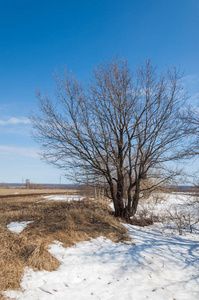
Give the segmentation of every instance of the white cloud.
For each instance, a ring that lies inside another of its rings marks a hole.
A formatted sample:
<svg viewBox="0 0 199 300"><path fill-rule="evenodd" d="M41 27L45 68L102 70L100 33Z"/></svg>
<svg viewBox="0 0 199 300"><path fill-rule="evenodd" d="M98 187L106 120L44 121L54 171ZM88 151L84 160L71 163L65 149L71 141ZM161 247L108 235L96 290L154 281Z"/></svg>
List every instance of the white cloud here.
<svg viewBox="0 0 199 300"><path fill-rule="evenodd" d="M0 120L0 125L6 125L13 124L11 125L22 124L29 124L31 123L30 119L29 119L25 117L15 118L17 117L13 117L9 118L9 119L5 121L6 120Z"/></svg>
<svg viewBox="0 0 199 300"><path fill-rule="evenodd" d="M39 158L38 149L37 149L33 147L20 147L12 146L0 145L0 155L14 155L33 158Z"/></svg>
<svg viewBox="0 0 199 300"><path fill-rule="evenodd" d="M191 95L188 100L188 104L192 106L196 106L194 107L198 108L199 100L199 93L194 93L196 94Z"/></svg>
<svg viewBox="0 0 199 300"><path fill-rule="evenodd" d="M183 77L183 82L187 83L188 84L198 84L199 83L199 79L198 75L194 74L195 75L188 75Z"/></svg>

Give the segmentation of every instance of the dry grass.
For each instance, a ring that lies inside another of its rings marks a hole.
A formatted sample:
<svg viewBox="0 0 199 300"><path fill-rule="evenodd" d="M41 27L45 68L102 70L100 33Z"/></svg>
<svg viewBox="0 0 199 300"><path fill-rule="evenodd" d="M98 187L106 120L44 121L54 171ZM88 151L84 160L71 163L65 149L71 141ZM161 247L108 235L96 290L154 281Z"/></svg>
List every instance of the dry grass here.
<svg viewBox="0 0 199 300"><path fill-rule="evenodd" d="M96 238L102 235L116 242L120 241L129 240L129 238L124 227L109 213L108 205L104 202L89 201L69 202L48 201L41 198L43 197L38 196L0 198L0 291L10 289L19 289L21 276L26 265L37 270L54 270L59 266L59 262L47 251L49 244L56 240L63 242L63 246L70 246L77 242L87 240L91 237ZM10 232L6 227L8 223L17 221L34 221L26 226L23 232L19 234Z"/></svg>
<svg viewBox="0 0 199 300"><path fill-rule="evenodd" d="M0 187L0 198L2 198L12 196L18 196L16 195L25 196L37 195L52 194L67 194L67 193L71 194L75 194L79 192L78 190L71 190L55 189L57 188L51 189L47 188L39 189L34 189L16 188L8 188Z"/></svg>

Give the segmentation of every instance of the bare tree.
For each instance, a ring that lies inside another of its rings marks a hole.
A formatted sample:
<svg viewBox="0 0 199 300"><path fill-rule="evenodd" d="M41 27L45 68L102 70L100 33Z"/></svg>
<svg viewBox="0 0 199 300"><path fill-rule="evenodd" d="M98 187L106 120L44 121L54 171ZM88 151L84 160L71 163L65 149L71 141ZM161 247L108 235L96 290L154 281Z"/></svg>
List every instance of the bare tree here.
<svg viewBox="0 0 199 300"><path fill-rule="evenodd" d="M91 178L102 178L107 188L107 195L113 200L115 211L115 216L122 216L129 217L135 214L139 200L141 191L148 176L156 179L151 188L171 177L166 166L167 162L179 158L176 150L186 135L183 125L183 120L178 116L185 97L180 84L180 76L176 69L169 70L164 74L158 74L156 69L151 64L149 60L137 67L133 74L129 68L128 63L122 59L115 59L105 64L101 64L94 68L90 81L84 85L78 81L72 74L65 71L60 79L56 76L57 91L55 101L51 101L48 95L42 96L39 90L37 94L40 107L39 114L32 114L32 120L35 129L34 136L41 145L43 150L42 155L47 162L67 171L77 172L81 180ZM161 172L157 173L156 169L163 170L164 177L161 176Z"/></svg>

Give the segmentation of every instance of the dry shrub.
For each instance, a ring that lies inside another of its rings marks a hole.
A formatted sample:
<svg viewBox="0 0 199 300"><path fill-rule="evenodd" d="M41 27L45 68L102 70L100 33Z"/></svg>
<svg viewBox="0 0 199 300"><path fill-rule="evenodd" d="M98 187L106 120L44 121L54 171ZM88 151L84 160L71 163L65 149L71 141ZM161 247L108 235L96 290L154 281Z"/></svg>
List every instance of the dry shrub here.
<svg viewBox="0 0 199 300"><path fill-rule="evenodd" d="M126 229L110 213L108 209L108 204L103 201L87 201L89 200L75 202L47 201L38 196L4 198L0 200L0 290L16 289L20 287L20 281L25 265L37 270L45 269L51 271L57 269L59 263L48 251L48 246L57 240L63 243L63 246L70 246L80 241L90 240L88 238L96 238L102 235L110 239L115 242L121 241L130 240L129 236L126 233ZM33 221L19 234L10 232L6 227L9 222Z"/></svg>
<svg viewBox="0 0 199 300"><path fill-rule="evenodd" d="M130 224L143 227L146 226L152 225L153 223L153 219L148 217L135 217L135 216L131 219L130 220Z"/></svg>
<svg viewBox="0 0 199 300"><path fill-rule="evenodd" d="M154 222L158 222L160 221L158 217L156 216L151 212L146 209L143 209L140 211L134 216L130 219L130 224L143 227L153 225Z"/></svg>

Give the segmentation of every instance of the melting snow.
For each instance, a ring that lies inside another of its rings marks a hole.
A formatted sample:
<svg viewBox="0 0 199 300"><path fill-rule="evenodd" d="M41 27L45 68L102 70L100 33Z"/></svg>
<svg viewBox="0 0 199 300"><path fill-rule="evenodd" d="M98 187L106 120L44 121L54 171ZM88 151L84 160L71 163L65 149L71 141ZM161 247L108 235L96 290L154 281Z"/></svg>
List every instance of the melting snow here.
<svg viewBox="0 0 199 300"><path fill-rule="evenodd" d="M61 243L58 242L51 246L49 251L62 263L57 271L52 272L42 271L36 272L29 268L25 268L25 273L22 279L21 286L24 292L16 291L7 291L3 294L12 299L21 299L25 300L38 299L43 300L54 299L71 299L84 300L91 299L95 300L99 299L104 300L139 300L146 299L161 300L166 299L195 300L199 298L199 264L198 260L199 250L199 240L191 234L189 238L175 237L169 237L153 232L152 227L143 228L127 225L131 237L136 246L132 243L125 244L121 243L116 244L102 237L81 243L78 243L75 247L67 248L63 248Z"/></svg>
<svg viewBox="0 0 199 300"><path fill-rule="evenodd" d="M6 226L8 229L9 230L13 233L21 233L28 224L32 222L33 221L25 221L23 222L12 222L10 223Z"/></svg>
<svg viewBox="0 0 199 300"><path fill-rule="evenodd" d="M198 224L195 225L195 232L180 236L177 232L168 235L163 231L157 231L165 226L160 223L150 226L142 228L130 225L125 225L129 231L132 242L124 243L115 243L102 237L88 241L76 244L76 246L69 248L64 248L60 242L51 245L49 250L61 263L60 267L55 271L51 272L45 271L40 271L36 272L30 268L26 268L21 283L22 291L6 291L2 293L10 299L32 300L35 299L45 300L54 299L99 300L142 300L146 299L155 300L195 300L199 299L199 237ZM163 207L167 207L173 203L179 207L185 208L184 203L185 198L177 201L175 196L171 195L167 204L162 200ZM161 200L157 205L158 210L161 206Z"/></svg>
<svg viewBox="0 0 199 300"><path fill-rule="evenodd" d="M48 200L61 201L69 201L67 202L74 201L80 201L84 199L84 197L77 195L51 195L50 196L46 196L42 197Z"/></svg>

